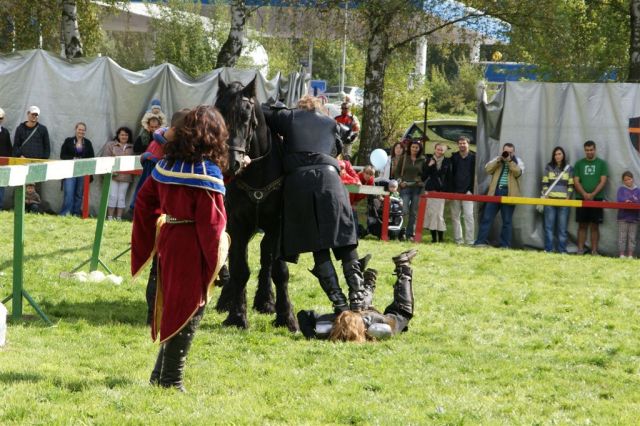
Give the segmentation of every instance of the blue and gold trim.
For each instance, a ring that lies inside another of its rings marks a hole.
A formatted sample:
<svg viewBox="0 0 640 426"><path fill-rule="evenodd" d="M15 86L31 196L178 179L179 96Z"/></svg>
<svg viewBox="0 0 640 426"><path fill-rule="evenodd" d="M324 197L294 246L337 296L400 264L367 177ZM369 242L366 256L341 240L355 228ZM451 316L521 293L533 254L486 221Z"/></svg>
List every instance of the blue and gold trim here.
<svg viewBox="0 0 640 426"><path fill-rule="evenodd" d="M222 173L218 166L209 160L203 160L202 162L194 163L179 161L175 161L170 167L166 159L160 160L151 174L152 178L161 183L188 186L204 189L209 191L218 192L225 195L225 188Z"/></svg>

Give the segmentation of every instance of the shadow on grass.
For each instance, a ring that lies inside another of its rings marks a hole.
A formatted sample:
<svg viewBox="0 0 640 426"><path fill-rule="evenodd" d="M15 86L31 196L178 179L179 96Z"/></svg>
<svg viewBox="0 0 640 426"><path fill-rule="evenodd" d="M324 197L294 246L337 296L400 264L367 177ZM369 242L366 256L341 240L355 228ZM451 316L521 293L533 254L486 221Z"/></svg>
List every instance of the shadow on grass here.
<svg viewBox="0 0 640 426"><path fill-rule="evenodd" d="M118 387L126 387L134 383L129 377L114 376L112 377L107 377L102 380L96 382L89 381L86 379L74 379L59 377L53 378L53 383L56 387L64 389L70 392L82 392L98 384L102 384L106 387L112 389ZM19 383L34 383L44 381L48 378L39 374L12 371L10 372L4 372L0 373L0 382L9 385Z"/></svg>
<svg viewBox="0 0 640 426"><path fill-rule="evenodd" d="M13 383L26 382L33 383L38 382L44 380L44 377L41 375L32 373L16 372L12 372L0 372L0 383L13 384Z"/></svg>
<svg viewBox="0 0 640 426"><path fill-rule="evenodd" d="M147 305L145 300L112 300L99 299L89 302L68 302L64 301L57 303L52 303L44 301L41 305L44 311L52 320L61 319L72 321L83 320L92 325L118 324L125 324L138 326L146 324Z"/></svg>
<svg viewBox="0 0 640 426"><path fill-rule="evenodd" d="M24 259L24 264L28 265L30 260L31 261L44 258L50 258L53 256L58 256L79 251L80 250L87 250L87 259L91 257L91 251L92 245L87 245L80 247L59 249L59 250L48 252L42 252L35 254L25 254ZM0 271L7 269L13 265L13 259L0 263Z"/></svg>

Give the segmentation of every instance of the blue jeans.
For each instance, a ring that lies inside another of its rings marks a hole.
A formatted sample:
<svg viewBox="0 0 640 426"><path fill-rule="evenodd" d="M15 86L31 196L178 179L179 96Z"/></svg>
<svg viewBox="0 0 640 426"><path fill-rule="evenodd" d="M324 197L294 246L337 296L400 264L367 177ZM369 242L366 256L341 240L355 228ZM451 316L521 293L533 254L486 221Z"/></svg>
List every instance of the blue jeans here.
<svg viewBox="0 0 640 426"><path fill-rule="evenodd" d="M406 228L406 238L412 238L415 234L415 226L417 214L420 195L422 191L422 186L415 186L401 189L400 191L400 195L403 202L403 214L405 217L408 213L408 220Z"/></svg>
<svg viewBox="0 0 640 426"><path fill-rule="evenodd" d="M563 253L567 253L567 232L569 213L569 207L564 207L544 206L544 249L548 252L552 252L554 248L554 240L555 230L557 229L558 240L557 247L558 252Z"/></svg>
<svg viewBox="0 0 640 426"><path fill-rule="evenodd" d="M84 176L63 179L63 191L64 191L62 208L59 214L62 215L66 215L70 213L74 215L81 216L82 212L82 207L84 184Z"/></svg>
<svg viewBox="0 0 640 426"><path fill-rule="evenodd" d="M502 204L498 203L486 203L484 209L477 238L474 245L488 244L488 239L491 226L498 212L501 212L502 223L502 227L500 235L500 247L511 248L512 232L512 219L515 208L515 205ZM506 196L508 193L508 188L496 188L495 196Z"/></svg>
<svg viewBox="0 0 640 426"><path fill-rule="evenodd" d="M0 187L0 210L2 210L3 206L5 190L5 187Z"/></svg>

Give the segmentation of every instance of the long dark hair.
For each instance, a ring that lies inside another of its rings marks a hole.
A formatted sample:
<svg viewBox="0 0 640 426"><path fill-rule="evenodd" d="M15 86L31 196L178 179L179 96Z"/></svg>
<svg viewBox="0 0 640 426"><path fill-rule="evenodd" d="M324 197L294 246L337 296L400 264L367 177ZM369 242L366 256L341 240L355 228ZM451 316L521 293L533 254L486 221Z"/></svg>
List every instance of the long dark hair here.
<svg viewBox="0 0 640 426"><path fill-rule="evenodd" d="M563 148L558 146L554 148L552 152L551 161L548 163L551 168L556 168L555 153L558 151L562 152L563 156L563 159L560 165L560 169L563 170L566 166L567 163L566 154Z"/></svg>
<svg viewBox="0 0 640 426"><path fill-rule="evenodd" d="M189 112L184 118L183 122L176 130L175 140L167 143L164 150L167 160L171 163L177 160L194 163L199 162L206 158L214 162L224 172L227 168L228 144L227 146L228 132L221 114L215 107L208 105L200 105Z"/></svg>
<svg viewBox="0 0 640 426"><path fill-rule="evenodd" d="M395 158L395 149L398 145L402 147L402 154L400 154L400 156L404 155L404 154L406 151L403 143L401 142L397 142L393 144L390 151L390 156L391 158Z"/></svg>

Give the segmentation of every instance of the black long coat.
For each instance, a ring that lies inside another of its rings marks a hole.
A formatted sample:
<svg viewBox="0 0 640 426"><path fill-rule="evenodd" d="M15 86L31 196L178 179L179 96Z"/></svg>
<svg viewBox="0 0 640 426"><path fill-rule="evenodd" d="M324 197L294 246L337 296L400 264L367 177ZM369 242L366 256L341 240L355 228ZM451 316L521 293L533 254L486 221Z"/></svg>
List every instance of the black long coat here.
<svg viewBox="0 0 640 426"><path fill-rule="evenodd" d="M320 113L298 109L292 110L285 109L275 110L265 109L265 117L271 129L284 138L284 160L285 176L283 190L283 227L282 250L285 258L292 260L296 254L352 245L357 245L357 238L352 211L349 201L348 193L340 179L337 160L333 156L341 147L337 123L331 118Z"/></svg>

